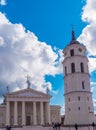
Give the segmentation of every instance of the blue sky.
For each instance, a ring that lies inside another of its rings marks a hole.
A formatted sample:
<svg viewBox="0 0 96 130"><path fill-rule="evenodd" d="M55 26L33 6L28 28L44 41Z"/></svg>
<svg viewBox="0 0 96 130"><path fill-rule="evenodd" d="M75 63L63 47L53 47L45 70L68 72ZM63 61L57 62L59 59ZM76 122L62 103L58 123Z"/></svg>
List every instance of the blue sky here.
<svg viewBox="0 0 96 130"><path fill-rule="evenodd" d="M95 36L96 30L96 20L95 16L96 10L94 6L96 2L95 0L76 0L72 1L72 0L67 1L63 0L5 0L1 0L0 3L0 32L0 58L1 68L0 66L1 77L0 82L1 80L0 88L1 86L1 100L3 95L6 91L6 86L9 84L10 91L13 91L21 89L26 88L26 74L30 75L31 87L38 90L42 91L46 91L46 88L49 87L51 95L53 96L51 100L51 104L57 104L64 108L64 87L62 62L63 58L62 51L69 43L71 39L71 35L72 25L74 25L75 33L76 37L79 41L85 45L88 51L89 66L91 78L91 91L93 92L94 108L96 105L96 99L95 95L96 89L96 52L94 48L96 48L96 40Z"/></svg>

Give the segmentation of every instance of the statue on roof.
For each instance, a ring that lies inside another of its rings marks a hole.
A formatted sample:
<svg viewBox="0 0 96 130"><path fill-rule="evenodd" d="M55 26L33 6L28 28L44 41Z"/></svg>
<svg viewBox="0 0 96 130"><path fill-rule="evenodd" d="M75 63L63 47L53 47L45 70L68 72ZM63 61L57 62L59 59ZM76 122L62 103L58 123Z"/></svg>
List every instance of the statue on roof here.
<svg viewBox="0 0 96 130"><path fill-rule="evenodd" d="M27 88L29 89L31 84L29 80L30 76L27 75L27 82L26 80L27 84Z"/></svg>
<svg viewBox="0 0 96 130"><path fill-rule="evenodd" d="M7 85L6 88L7 89L7 93L9 93L9 85Z"/></svg>
<svg viewBox="0 0 96 130"><path fill-rule="evenodd" d="M46 92L48 95L50 91L48 87L46 88Z"/></svg>

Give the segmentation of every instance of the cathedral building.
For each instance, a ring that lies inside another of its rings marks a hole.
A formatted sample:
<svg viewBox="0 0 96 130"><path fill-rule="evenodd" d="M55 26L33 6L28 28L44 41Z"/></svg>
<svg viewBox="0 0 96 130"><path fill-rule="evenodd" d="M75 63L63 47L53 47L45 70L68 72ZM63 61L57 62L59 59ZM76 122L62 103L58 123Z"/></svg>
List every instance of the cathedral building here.
<svg viewBox="0 0 96 130"><path fill-rule="evenodd" d="M8 125L19 127L19 126L36 125L45 125L52 124L52 122L59 122L61 121L60 110L60 106L56 105L50 105L50 100L51 96L47 93L45 93L31 89L29 86L28 88L14 92L6 93L4 96L4 102L1 106L0 104L0 127ZM28 87L29 85L29 80L28 82Z"/></svg>
<svg viewBox="0 0 96 130"><path fill-rule="evenodd" d="M72 28L72 39L71 41L63 51L65 57L63 63L64 79L65 95L65 118L64 125L75 125L73 124L85 125L92 124L93 121L94 123L94 111L93 107L92 94L90 90L90 77L88 67L88 60L86 56L86 50L85 46L79 43L75 38L74 30Z"/></svg>

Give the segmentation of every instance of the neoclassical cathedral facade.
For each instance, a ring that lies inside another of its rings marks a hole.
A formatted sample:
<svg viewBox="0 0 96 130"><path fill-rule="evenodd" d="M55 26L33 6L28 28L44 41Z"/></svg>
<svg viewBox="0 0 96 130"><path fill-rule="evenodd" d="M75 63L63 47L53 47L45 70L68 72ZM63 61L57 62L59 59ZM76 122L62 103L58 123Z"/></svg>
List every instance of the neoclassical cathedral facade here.
<svg viewBox="0 0 96 130"><path fill-rule="evenodd" d="M45 125L52 124L52 122L59 122L61 121L60 112L60 106L54 106L50 105L50 100L51 96L49 94L40 92L32 89L29 87L26 89L25 89L18 91L14 92L6 93L4 97L4 104L0 105L0 126L10 125L13 126L18 126L35 125Z"/></svg>

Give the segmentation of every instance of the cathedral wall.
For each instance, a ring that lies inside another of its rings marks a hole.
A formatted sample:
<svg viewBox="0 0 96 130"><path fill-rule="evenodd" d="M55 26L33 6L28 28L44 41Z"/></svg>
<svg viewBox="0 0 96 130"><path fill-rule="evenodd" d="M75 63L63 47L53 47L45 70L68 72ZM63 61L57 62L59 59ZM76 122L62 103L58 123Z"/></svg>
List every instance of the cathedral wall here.
<svg viewBox="0 0 96 130"><path fill-rule="evenodd" d="M74 49L74 55L80 54L78 55L84 56L85 54L86 48L83 46L81 46L77 44L73 44L69 46L68 46L63 50L64 54L64 56L65 58L70 57L70 50ZM80 51L81 50L83 51Z"/></svg>
<svg viewBox="0 0 96 130"><path fill-rule="evenodd" d="M84 65L84 73L89 73L88 68L88 64L87 66L88 62L88 61L86 57L82 56L80 56L76 55L76 56L66 58L65 62L64 60L63 68L66 68L65 67L66 65L67 69L67 74L73 73L71 71L71 63L74 63L75 65L75 72L81 72L80 63L83 63ZM65 71L64 71L64 75L65 75ZM64 69L62 69L64 70L66 70ZM83 59L83 60L82 61L82 59Z"/></svg>
<svg viewBox="0 0 96 130"><path fill-rule="evenodd" d="M6 105L0 105L0 127L5 126L6 120Z"/></svg>
<svg viewBox="0 0 96 130"><path fill-rule="evenodd" d="M50 111L51 115L51 121L52 123L56 123L59 122L60 124L61 120L60 107L61 106L50 106L50 109L51 113Z"/></svg>
<svg viewBox="0 0 96 130"><path fill-rule="evenodd" d="M74 91L90 91L90 84L89 75L84 73L74 73L76 74L71 74L65 77L65 82L64 80L65 86L64 85L65 90L65 94L66 93ZM82 87L82 82L84 82L83 86Z"/></svg>

